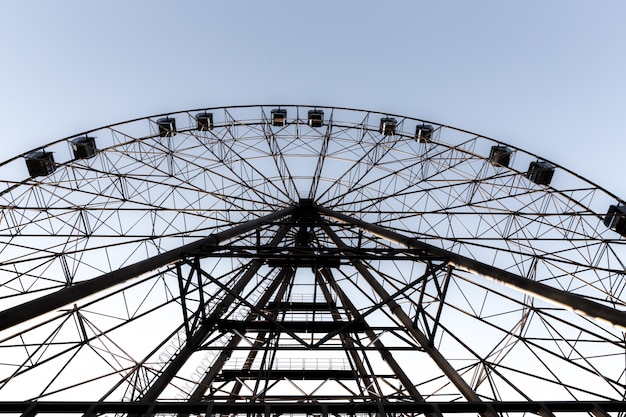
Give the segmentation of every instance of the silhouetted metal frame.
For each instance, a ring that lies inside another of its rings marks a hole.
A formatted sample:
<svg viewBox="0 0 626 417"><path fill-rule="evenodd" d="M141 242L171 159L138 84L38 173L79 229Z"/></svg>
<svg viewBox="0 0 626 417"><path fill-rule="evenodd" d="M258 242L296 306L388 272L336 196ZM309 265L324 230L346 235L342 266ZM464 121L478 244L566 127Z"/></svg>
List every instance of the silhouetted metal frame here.
<svg viewBox="0 0 626 417"><path fill-rule="evenodd" d="M124 413L143 416L174 413L195 414L208 417L228 414L265 415L275 415L296 413L309 414L316 414L326 417L330 415L376 415L405 413L412 414L440 414L483 413L490 409L500 414L529 412L545 415L587 412L599 417L618 412L626 412L626 402L616 401L589 402L583 401L558 401L536 402L531 401L503 402L430 402L418 403L396 402L373 402L359 403L339 402L317 403L281 402L269 403L235 403L196 401L182 403L165 401L147 402L102 402L58 401L17 402L7 401L0 404L0 414L20 413L24 416L34 416L40 413L71 415L75 414L91 417L104 413Z"/></svg>
<svg viewBox="0 0 626 417"><path fill-rule="evenodd" d="M549 286L455 253L428 244L385 228L335 211L324 207L317 207L320 213L345 223L351 224L382 238L411 249L421 250L427 253L444 258L452 267L494 280L517 289L566 308L580 314L608 323L626 331L626 312L603 305L569 292L559 290Z"/></svg>
<svg viewBox="0 0 626 417"><path fill-rule="evenodd" d="M576 295L558 290L531 280L429 245L412 238L381 227L319 206L319 212L336 220L342 221L409 248L430 253L439 257L444 257L453 268L479 274L566 307L587 316L594 317L607 321L619 327L624 327L624 314L618 311ZM73 291L61 290L64 296L46 298L46 302L38 300L0 313L0 327L4 329L14 325L10 324L3 327L7 320L13 319L22 322L78 300L83 297L157 268L159 263L163 265L173 262L186 250L195 251L188 245L166 253L172 258L157 256L100 277L102 287L98 287L92 280L76 284L71 287L83 295L72 295ZM431 412L436 413L445 411L451 413L471 411L484 412L486 404L499 412L512 411L519 405L519 410L535 412L545 415L558 411L587 411L597 416L606 415L606 411L625 411L623 402L603 402L597 403L571 402L537 403L533 402L515 403L488 403L476 404L471 401L463 404L435 403L426 403L424 407L434 407ZM415 404L363 403L363 409L373 413L389 410L401 410L406 406L418 411L422 405ZM155 402L147 399L134 404L125 403L119 406L137 407L135 413L144 413L150 411L159 412L168 402ZM35 414L46 410L40 407L52 407L47 410L53 413L55 405L71 406L60 403L42 401L29 404L23 415ZM180 409L188 405L197 405L204 408L205 413L211 414L220 409L223 404L202 402L195 403L193 398L188 404L175 403L170 406ZM291 404L281 403L257 407L249 412L262 413L278 412L282 408L292 410L299 409ZM348 409L346 405L321 404L321 414L326 415L336 409ZM89 405L87 412L96 412L102 404L118 404L111 402L104 403L84 403ZM232 407L228 410L252 410L247 404L225 404ZM316 169L316 179L319 172L324 159L321 158ZM329 122L327 128L327 137L332 131L333 123ZM290 174L285 173L284 180L294 182ZM310 404L300 404L302 411ZM237 134L228 130L234 140ZM16 315L12 314L19 311L26 314ZM223 235L219 233L205 239ZM218 244L207 241L208 246ZM267 138L271 138L271 131L268 131ZM116 274L120 282L112 278ZM245 232L237 231L232 236ZM6 402L1 405L8 405L14 403ZM33 314L28 313L29 308Z"/></svg>
<svg viewBox="0 0 626 417"><path fill-rule="evenodd" d="M254 229L262 224L280 219L292 213L296 207L291 206L240 224L220 233L212 234L203 239L197 241L166 252L89 280L80 282L74 285L53 293L0 312L0 331L47 313L72 303L88 296L177 261L186 255L200 249L216 248L222 242Z"/></svg>
<svg viewBox="0 0 626 417"><path fill-rule="evenodd" d="M264 262L261 260L253 260L250 266L238 280L234 286L231 293L226 296L217 306L193 337L186 344L159 376L153 381L148 391L143 394L142 399L149 401L156 401L159 395L165 388L188 359L200 346L212 330L210 320L220 317L225 309L236 299L236 295L244 288L255 275ZM270 215L262 217L250 222L247 227L237 232L237 234L246 232L266 222L276 220L284 217L292 212L297 208L293 206L287 209L274 212L274 216ZM287 223L280 227L270 243L271 246L277 245L285 236L290 227ZM207 373L205 379L210 378L214 378L215 374L222 369L219 365L214 364L211 372ZM202 386L203 384L208 381L202 381Z"/></svg>
<svg viewBox="0 0 626 417"><path fill-rule="evenodd" d="M439 352L429 342L427 336L414 326L412 320L363 264L360 260L352 259L351 263L380 297L391 311L405 327L408 331L429 355L442 371L452 382L468 401L472 401L479 402L480 400L476 393ZM327 225L323 225L323 230L339 248L346 249L347 247L332 229Z"/></svg>

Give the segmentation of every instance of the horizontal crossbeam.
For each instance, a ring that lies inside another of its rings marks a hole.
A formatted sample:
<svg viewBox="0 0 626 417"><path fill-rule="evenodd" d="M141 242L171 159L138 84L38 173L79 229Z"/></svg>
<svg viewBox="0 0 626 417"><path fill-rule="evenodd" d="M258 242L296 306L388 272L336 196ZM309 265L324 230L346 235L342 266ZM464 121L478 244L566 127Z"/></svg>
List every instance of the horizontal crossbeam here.
<svg viewBox="0 0 626 417"><path fill-rule="evenodd" d="M10 401L0 402L0 414L21 413L28 411L30 416L45 413L71 415L85 414L89 416L104 413L144 414L149 411L154 414L177 413L192 413L210 416L221 414L236 414L249 415L253 413L261 415L295 413L311 413L325 415L332 414L342 414L375 413L382 411L386 413L433 413L440 412L444 414L479 413L491 408L499 413L516 412L532 412L573 413L588 412L593 413L626 412L626 402L620 401L586 402L587 401L509 402L383 402L374 401L352 402L346 400L318 403L277 402L267 403L226 403L197 401L189 402L58 402L51 401L23 402Z"/></svg>
<svg viewBox="0 0 626 417"><path fill-rule="evenodd" d="M277 327L274 322L263 320L254 321L220 320L215 320L210 324L215 324L219 330L230 331L234 330L242 332L249 332L247 331L258 332L263 331L267 332L272 331L279 332L284 328L294 332L303 333L301 332L312 333L327 333L341 329L347 332L362 332L370 328L362 321L347 322L341 321L280 321L281 327Z"/></svg>
<svg viewBox="0 0 626 417"><path fill-rule="evenodd" d="M246 380L280 380L284 379L299 380L325 380L332 379L343 380L350 379L355 377L355 373L351 370L315 369L288 369L265 370L251 369L247 370L229 369L225 369L216 377L216 381L232 381L237 379ZM390 378L390 375L376 375L375 377L381 378L386 376Z"/></svg>

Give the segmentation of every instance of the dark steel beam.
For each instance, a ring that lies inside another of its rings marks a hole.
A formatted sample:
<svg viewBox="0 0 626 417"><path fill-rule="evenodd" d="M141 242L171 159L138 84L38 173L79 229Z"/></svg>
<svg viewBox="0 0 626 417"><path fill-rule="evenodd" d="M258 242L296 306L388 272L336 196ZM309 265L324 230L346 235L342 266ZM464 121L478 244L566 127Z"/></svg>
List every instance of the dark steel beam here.
<svg viewBox="0 0 626 417"><path fill-rule="evenodd" d="M209 320L205 321L200 328L156 379L152 383L150 387L142 396L142 400L151 402L156 401L158 397L194 352L196 352L206 338L213 330L208 321L218 319L224 312L236 299L239 294L243 291L250 281L257 273L259 269L263 264L263 260L253 260L248 268L241 276L233 286L232 290L214 309L210 314ZM282 241L290 228L288 225L282 225L275 234L270 244L273 246ZM219 364L214 364L211 371L216 372L220 370L223 363Z"/></svg>
<svg viewBox="0 0 626 417"><path fill-rule="evenodd" d="M229 320L215 319L217 320L207 320L209 324L214 324L219 329L223 331L256 332L268 332L272 331L277 333L281 332L284 327L294 333L305 333L310 334L336 332L340 329L346 332L361 332L368 328L362 321L355 320L351 322L335 321L328 320L324 321L286 321L282 320L278 321L262 320L249 321ZM277 324L281 325L279 328Z"/></svg>
<svg viewBox="0 0 626 417"><path fill-rule="evenodd" d="M469 401L479 402L480 398L476 393L458 373L447 360L435 347L431 345L429 339L418 329L413 324L412 320L395 300L391 296L378 280L373 276L369 270L360 260L350 259L352 265L367 282L369 286L373 289L396 317L405 327L407 332L418 342L431 358L465 398ZM338 248L345 248L346 246L336 233L332 230L327 223L321 227ZM485 415L492 415L488 411Z"/></svg>
<svg viewBox="0 0 626 417"><path fill-rule="evenodd" d="M266 308L272 297L277 301L282 299L289 288L292 280L295 275L295 271L291 268L282 268L275 279L267 290L262 296L258 303L259 307L265 304ZM256 335L255 340L249 350L246 360L242 368L244 370L250 370L257 356L262 350L268 339L272 335L262 332ZM235 402L243 385L241 381L236 381L230 393L230 397L229 402ZM270 317L275 318L278 311L275 309L269 312ZM190 398L190 400L200 399L202 391L198 397L195 392ZM255 311L250 316L250 320L258 317ZM274 353L276 353L276 346L273 347ZM203 388L199 384L198 389ZM207 382L204 386L208 386Z"/></svg>
<svg viewBox="0 0 626 417"><path fill-rule="evenodd" d="M570 293L501 269L420 241L385 228L320 206L316 209L322 214L344 223L350 224L382 238L411 249L421 250L428 254L446 259L449 264L458 269L488 278L514 288L538 298L543 299L578 313L612 325L626 332L626 311L621 311L593 301L578 295Z"/></svg>
<svg viewBox="0 0 626 417"><path fill-rule="evenodd" d="M4 330L21 323L75 302L83 298L154 270L158 268L175 262L187 254L206 248L214 248L223 242L254 229L262 224L278 220L296 211L296 206L290 206L261 217L242 223L222 232L212 234L202 239L122 268L76 284L47 295L0 312L0 331Z"/></svg>
<svg viewBox="0 0 626 417"><path fill-rule="evenodd" d="M215 379L234 350L240 342L242 338L239 334L234 334L228 345L222 350L212 366L197 385L195 390L191 395L189 401L193 401L200 400L210 385ZM270 287L261 297L256 305L260 308L266 304L278 286L289 278L291 270L283 269L279 273L275 279L270 285ZM252 311L245 320L248 321L254 320L257 316L256 312ZM250 363L253 361L257 350L252 349L248 357ZM255 342L257 349L259 349L264 341L264 336ZM245 348L247 350L252 348Z"/></svg>
<svg viewBox="0 0 626 417"><path fill-rule="evenodd" d="M424 402L425 400L403 369L377 335L371 327L364 332L370 341L391 369L410 395L413 401ZM364 320L359 311L344 291L337 283L330 270L321 270L322 274L332 288L338 296L344 306L356 320ZM434 417L438 414L428 413L428 417Z"/></svg>
<svg viewBox="0 0 626 417"><path fill-rule="evenodd" d="M273 369L269 370L264 370L263 380L281 380L285 379L298 380L310 380L347 379L351 379L355 376L352 370L313 369ZM253 369L244 370L240 369L225 369L216 377L216 381L259 380L259 370Z"/></svg>
<svg viewBox="0 0 626 417"><path fill-rule="evenodd" d="M26 413L27 409L33 416L41 413L60 414L64 415L73 414L79 415L91 410L97 414L133 414L144 415L150 408L154 414L189 413L211 416L221 415L263 415L267 412L277 415L293 413L304 414L319 414L323 409L331 414L354 415L360 413L377 413L382 409L386 413L409 413L413 414L428 413L454 414L481 413L488 409L492 409L499 413L538 413L542 410L547 410L553 413L593 413L596 409L605 414L609 413L626 412L626 401L603 401L599 402L583 401L551 401L541 402L527 401L505 402L405 402L373 401L353 402L337 398L336 401L322 402L300 402L284 400L270 403L258 402L235 403L196 401L192 402L165 401L155 402L99 402L77 401L39 401L35 402L7 401L0 402L0 415L7 414Z"/></svg>
<svg viewBox="0 0 626 417"><path fill-rule="evenodd" d="M351 360L356 371L355 379L361 390L365 389L366 391L371 392L369 387L373 386L378 390L377 395L383 396L378 381L369 377L363 358L359 354L355 349L355 343L349 335L342 332L339 334L342 344L346 349L346 354ZM342 316L328 288L338 288L336 281L330 270L325 268L315 270L315 279L326 301L328 308L332 313L333 319L338 322L342 322ZM340 292L334 291L340 298L341 296ZM325 277L327 282L323 281Z"/></svg>
<svg viewBox="0 0 626 417"><path fill-rule="evenodd" d="M445 299L447 294L448 288L450 282L453 268L449 264L445 274L443 286L440 292L440 299L437 311L435 318L433 329L431 331L431 342L433 342L435 338L436 332L439 325L440 320L444 304Z"/></svg>

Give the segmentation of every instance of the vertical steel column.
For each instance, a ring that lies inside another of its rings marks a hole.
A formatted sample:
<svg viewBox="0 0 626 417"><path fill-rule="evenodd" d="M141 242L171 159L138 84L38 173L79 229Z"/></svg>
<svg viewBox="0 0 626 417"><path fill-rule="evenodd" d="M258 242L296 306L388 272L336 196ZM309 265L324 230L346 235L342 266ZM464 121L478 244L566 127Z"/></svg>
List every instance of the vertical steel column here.
<svg viewBox="0 0 626 417"><path fill-rule="evenodd" d="M212 330L207 324L203 324L196 334L188 342L157 379L153 383L146 393L142 397L141 401L155 401L161 393L174 377L179 370L189 358L198 348ZM263 264L263 259L257 259L252 261L250 266L233 287L232 294L239 294L256 274L258 270ZM218 319L221 315L236 298L234 295L228 294L216 307L208 319ZM286 224L281 226L272 240L269 246L275 246L284 238L291 226ZM257 223L250 228L256 227Z"/></svg>
<svg viewBox="0 0 626 417"><path fill-rule="evenodd" d="M380 340L378 336L370 329L366 329L365 334L376 348L402 384L413 399L419 402L423 402L426 400L423 397L390 352ZM345 308L351 313L355 320L360 320L363 318L350 299L340 287L335 280L329 269L322 270L323 275L332 289L336 292Z"/></svg>
<svg viewBox="0 0 626 417"><path fill-rule="evenodd" d="M342 301L343 306L356 318L358 317L354 314L354 310L349 308L344 302L343 294L338 287L331 272L328 268L315 269L315 277L317 281L328 305L334 320L341 323L341 317L338 309L334 303L327 285L332 288ZM355 350L355 345L352 339L342 332L339 335L342 341L343 345L347 347L347 352L351 357L354 363L366 389L372 385L372 381L367 372L361 359ZM377 383L378 395L382 398L380 387ZM326 284L321 277L326 278Z"/></svg>
<svg viewBox="0 0 626 417"><path fill-rule="evenodd" d="M198 383L187 402L194 402L201 401L203 396L207 389L215 378L231 355L233 351L241 341L242 337L238 334L234 334L229 342L221 351L215 360L211 368ZM257 303L257 307L261 306L266 304L268 299L279 284L285 281L285 279L287 269L283 269L276 278L269 289L264 295L262 300ZM253 348L258 344L263 342L255 341L255 345L251 349L250 356L258 351ZM239 389L236 384L232 391L237 393L240 388L240 382L237 382ZM246 321L253 320L256 316L251 313L246 319ZM179 413L178 417L188 417L189 413Z"/></svg>
<svg viewBox="0 0 626 417"><path fill-rule="evenodd" d="M221 369L241 340L241 336L235 334L229 343L220 353L214 364L199 383L189 399L189 401L197 401L201 400L207 388L217 375ZM279 273L268 289L259 300L255 306L259 309L265 306L278 286L288 280L288 271L285 267ZM249 356L249 359L253 360L257 350L252 346ZM245 320L250 321L255 319L257 315L252 311Z"/></svg>
<svg viewBox="0 0 626 417"><path fill-rule="evenodd" d="M400 321L404 325L406 329L428 354L460 392L468 401L481 402L478 396L438 350L433 347L426 336L418 329L414 327L413 322L400 306L390 295L378 281L362 263L359 259L350 259L350 255L348 252L346 256L354 267L368 283L371 287L387 305L391 311ZM330 238L338 248L344 250L348 248L332 229L327 224L322 226L323 230Z"/></svg>

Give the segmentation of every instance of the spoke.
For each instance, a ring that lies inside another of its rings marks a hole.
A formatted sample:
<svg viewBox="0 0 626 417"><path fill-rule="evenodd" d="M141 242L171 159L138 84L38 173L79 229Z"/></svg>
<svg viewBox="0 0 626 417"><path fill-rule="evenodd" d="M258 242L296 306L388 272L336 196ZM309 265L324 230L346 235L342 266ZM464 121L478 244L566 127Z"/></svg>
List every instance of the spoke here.
<svg viewBox="0 0 626 417"><path fill-rule="evenodd" d="M42 413L142 415L146 414L205 415L400 415L469 413L490 415L583 413L596 416L625 415L626 381L626 204L623 199L564 167L518 147L460 129L411 117L341 107L284 105L257 105L205 108L139 118L60 139L0 163L0 395L0 414L21 413L34 416Z"/></svg>

